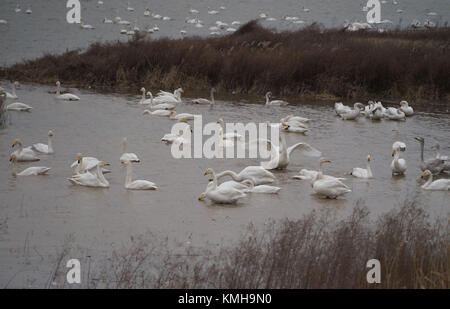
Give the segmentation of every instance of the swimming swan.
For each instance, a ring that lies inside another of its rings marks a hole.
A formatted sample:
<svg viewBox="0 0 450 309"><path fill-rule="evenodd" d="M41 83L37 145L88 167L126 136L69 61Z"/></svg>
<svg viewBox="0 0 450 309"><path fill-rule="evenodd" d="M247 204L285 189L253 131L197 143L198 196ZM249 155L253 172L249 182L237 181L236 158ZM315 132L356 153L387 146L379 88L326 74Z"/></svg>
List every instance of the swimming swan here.
<svg viewBox="0 0 450 309"><path fill-rule="evenodd" d="M70 182L76 185L91 187L98 187L105 188L109 187L109 183L105 178L101 169L102 166L109 166L109 164L105 162L98 162L96 166L96 170L95 173L88 172L81 174L76 174L69 178L68 179Z"/></svg>
<svg viewBox="0 0 450 309"><path fill-rule="evenodd" d="M13 170L12 174L15 176L27 176L40 175L44 175L48 173L48 171L52 168L44 167L31 167L27 168L21 172L18 173L16 172L17 158L16 156L12 154L10 157L10 161L14 162L13 163Z"/></svg>
<svg viewBox="0 0 450 309"><path fill-rule="evenodd" d="M369 154L367 157L367 165L366 169L360 168L359 167L353 168L353 170L351 173L351 175L357 178L362 178L366 179L373 178L373 176L372 171L370 165L371 157Z"/></svg>
<svg viewBox="0 0 450 309"><path fill-rule="evenodd" d="M393 149L392 154L392 155L394 158L391 164L391 167L392 175L403 175L407 168L407 165L405 159L401 158L400 159L399 153L400 149L397 147Z"/></svg>
<svg viewBox="0 0 450 309"><path fill-rule="evenodd" d="M125 188L129 190L156 190L157 186L152 182L144 180L136 180L132 181L132 162L128 161L123 162L125 163L127 167L127 171L125 183Z"/></svg>
<svg viewBox="0 0 450 309"><path fill-rule="evenodd" d="M423 137L415 137L416 140L420 143L421 149L420 158L421 162L420 163L420 167L422 171L429 170L435 175L436 175L442 172L445 166L445 160L443 160L439 158L433 158L425 160L424 159L424 144L425 142Z"/></svg>
<svg viewBox="0 0 450 309"><path fill-rule="evenodd" d="M317 177L318 173L318 171L305 169L301 169L298 175L293 176L292 178L302 180L313 180ZM336 177L328 175L323 174L322 177L326 179L327 178L333 178L341 181L346 180L346 178Z"/></svg>
<svg viewBox="0 0 450 309"><path fill-rule="evenodd" d="M171 144L173 143L177 145L184 144L190 144L190 140L191 138L190 134L192 133L192 128L190 125L186 125L182 133L176 134L171 133L165 134L161 140L167 144Z"/></svg>
<svg viewBox="0 0 450 309"><path fill-rule="evenodd" d="M53 148L52 147L52 142L53 132L50 130L48 133L48 144L38 143L32 145L32 149L36 151L37 152L45 154L53 154L54 152Z"/></svg>
<svg viewBox="0 0 450 309"><path fill-rule="evenodd" d="M421 177L422 179L428 176L428 179L425 184L424 184L420 187L425 190L440 190L445 191L450 190L450 179L441 179L433 181L433 175L431 171L429 170L425 170L422 175Z"/></svg>
<svg viewBox="0 0 450 309"><path fill-rule="evenodd" d="M184 122L189 120L193 120L196 116L200 116L188 113L182 113L178 114L174 111L170 114L169 118L173 120L184 121Z"/></svg>
<svg viewBox="0 0 450 309"><path fill-rule="evenodd" d="M272 95L272 93L271 92L267 92L265 96L266 100L266 105L281 106L290 104L286 101L280 100L272 100L271 102L270 98Z"/></svg>
<svg viewBox="0 0 450 309"><path fill-rule="evenodd" d="M282 189L279 187L267 185L257 185L255 186L254 182L251 180L247 179L242 182L243 184L247 184L248 185L248 189L244 190L244 192L256 193L269 194L278 194L278 192Z"/></svg>
<svg viewBox="0 0 450 309"><path fill-rule="evenodd" d="M18 162L34 161L38 161L40 160L37 156L35 152L29 147L24 148L22 142L19 140L15 140L12 146L14 148L15 146L19 146L19 149L10 154L15 156Z"/></svg>
<svg viewBox="0 0 450 309"><path fill-rule="evenodd" d="M329 163L330 161L322 157L319 162L319 171L316 178L312 182L312 186L315 193L323 197L335 199L340 196L351 192L347 185L337 179L329 178L323 178L322 165L324 163Z"/></svg>
<svg viewBox="0 0 450 309"><path fill-rule="evenodd" d="M120 158L120 162L122 163L126 163L126 161L136 162L140 162L139 158L138 157L135 153L127 153L127 139L125 136L123 139L123 153L121 157Z"/></svg>
<svg viewBox="0 0 450 309"><path fill-rule="evenodd" d="M361 103L358 102L354 104L354 108L352 109L346 109L341 111L339 115L343 120L354 120L358 118L363 110L364 110L364 105Z"/></svg>
<svg viewBox="0 0 450 309"><path fill-rule="evenodd" d="M15 111L29 111L33 108L32 107L26 104L18 102L14 102L6 106L6 110Z"/></svg>
<svg viewBox="0 0 450 309"><path fill-rule="evenodd" d="M97 158L93 157L83 157L81 153L77 153L77 160L72 163L71 168L73 169L73 173L74 175L84 173L91 171L95 168L96 168L98 163L100 162ZM102 168L102 172L105 174L110 172L110 171L104 168Z"/></svg>
<svg viewBox="0 0 450 309"><path fill-rule="evenodd" d="M60 86L61 84L58 80L56 83L57 89L56 94L56 98L60 100L75 101L76 101L80 100L81 99L77 96L73 94L68 93L62 94L60 92Z"/></svg>
<svg viewBox="0 0 450 309"><path fill-rule="evenodd" d="M238 173L238 174L230 170L228 170L221 172L216 175L217 179L219 179L226 176L230 176L235 181L241 182L247 179L251 180L255 185L259 185L263 184L272 183L275 181L276 177L275 175L261 166L248 166Z"/></svg>
<svg viewBox="0 0 450 309"><path fill-rule="evenodd" d="M195 104L206 105L206 104L213 105L215 104L214 96L215 90L215 88L212 88L210 92L210 96L211 98L210 100L202 98L193 99L191 102Z"/></svg>
<svg viewBox="0 0 450 309"><path fill-rule="evenodd" d="M414 111L412 107L410 106L409 105L407 101L404 100L400 102L400 109L405 115L406 116L412 116L414 113Z"/></svg>
<svg viewBox="0 0 450 309"><path fill-rule="evenodd" d="M18 99L18 97L16 93L16 87L19 87L20 85L21 84L17 81L14 81L12 84L12 93L9 93L5 91L6 95L7 98L10 99Z"/></svg>
<svg viewBox="0 0 450 309"><path fill-rule="evenodd" d="M199 200L203 200L206 197L216 203L230 204L235 203L240 199L247 196L244 192L236 189L231 186L227 185L223 185L217 186L217 179L214 172L211 168L208 168L204 175L213 175L213 180L208 183L207 187L205 192L200 195Z"/></svg>

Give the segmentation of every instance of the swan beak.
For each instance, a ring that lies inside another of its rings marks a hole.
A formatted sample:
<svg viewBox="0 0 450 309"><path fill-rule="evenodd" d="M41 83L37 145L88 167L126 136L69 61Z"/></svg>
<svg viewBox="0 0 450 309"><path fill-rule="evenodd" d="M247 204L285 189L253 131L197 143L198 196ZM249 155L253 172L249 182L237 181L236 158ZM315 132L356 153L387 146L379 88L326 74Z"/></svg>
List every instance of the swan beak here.
<svg viewBox="0 0 450 309"><path fill-rule="evenodd" d="M288 130L289 129L289 125L283 125L282 128L284 130Z"/></svg>
<svg viewBox="0 0 450 309"><path fill-rule="evenodd" d="M205 175L211 174L211 170L209 169L207 169L204 174Z"/></svg>
<svg viewBox="0 0 450 309"><path fill-rule="evenodd" d="M181 93L184 93L184 91L185 90L181 89Z"/></svg>
<svg viewBox="0 0 450 309"><path fill-rule="evenodd" d="M203 201L203 200L205 196L204 194L201 194L198 199L199 201Z"/></svg>
<svg viewBox="0 0 450 309"><path fill-rule="evenodd" d="M193 131L191 126L190 129L191 134Z"/></svg>
<svg viewBox="0 0 450 309"><path fill-rule="evenodd" d="M17 145L17 141L15 141L12 145L12 147L15 147Z"/></svg>
<svg viewBox="0 0 450 309"><path fill-rule="evenodd" d="M369 155L367 159L370 163L371 160L371 156Z"/></svg>
<svg viewBox="0 0 450 309"><path fill-rule="evenodd" d="M210 178L209 180L210 182L215 180L213 179L215 178Z"/></svg>
<svg viewBox="0 0 450 309"><path fill-rule="evenodd" d="M10 160L10 162L14 160L15 157L14 156L10 156L9 162Z"/></svg>
<svg viewBox="0 0 450 309"><path fill-rule="evenodd" d="M111 164L104 162L103 165L105 166L109 166Z"/></svg>
<svg viewBox="0 0 450 309"><path fill-rule="evenodd" d="M392 152L392 156L395 156L396 152L394 149Z"/></svg>

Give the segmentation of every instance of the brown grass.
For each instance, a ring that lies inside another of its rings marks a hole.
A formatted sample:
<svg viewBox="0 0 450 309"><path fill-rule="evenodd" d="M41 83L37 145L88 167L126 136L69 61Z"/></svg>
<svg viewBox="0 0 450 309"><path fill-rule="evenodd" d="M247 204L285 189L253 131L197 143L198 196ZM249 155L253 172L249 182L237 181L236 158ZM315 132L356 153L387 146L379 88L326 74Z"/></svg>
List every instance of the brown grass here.
<svg viewBox="0 0 450 309"><path fill-rule="evenodd" d="M190 90L206 90L213 86L219 89L241 93L262 94L269 90L279 95L296 96L320 95L327 97L353 98L374 95L395 98L407 98L446 99L450 91L450 43L450 28L443 28L423 31L397 30L384 33L364 32L349 33L338 29L324 30L314 26L294 32L277 32L261 27L257 22L253 21L242 26L235 34L217 38L190 37L176 40L164 38L156 40L146 39L140 34L128 42L96 43L85 51L75 50L59 55L49 54L35 60L17 64L0 71L0 78L53 84L57 79L66 84L98 88L109 87L137 92L140 87L171 89L181 86Z"/></svg>
<svg viewBox="0 0 450 309"><path fill-rule="evenodd" d="M238 243L217 249L193 248L186 245L169 246L167 240L158 240L155 236L134 238L130 247L116 251L104 261L98 264L103 266L93 272L87 286L93 288L223 288L227 289L248 288L302 288L433 288L448 289L450 285L450 238L448 220L430 220L426 212L415 204L407 202L401 207L379 217L374 221L369 219L369 211L358 202L348 217L339 220L336 212L331 210L316 210L298 220L272 221L263 228L249 227ZM378 259L381 264L381 284L368 284L366 280L368 259Z"/></svg>

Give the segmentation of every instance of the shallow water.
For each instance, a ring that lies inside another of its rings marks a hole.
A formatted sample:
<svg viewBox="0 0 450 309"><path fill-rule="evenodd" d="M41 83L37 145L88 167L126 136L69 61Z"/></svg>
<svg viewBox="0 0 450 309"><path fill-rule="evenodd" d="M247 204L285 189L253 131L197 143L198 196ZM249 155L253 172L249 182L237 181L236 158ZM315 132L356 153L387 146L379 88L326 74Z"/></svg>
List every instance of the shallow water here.
<svg viewBox="0 0 450 309"><path fill-rule="evenodd" d="M312 119L309 135L286 134L287 144L303 141L316 147L334 163L325 167L326 173L349 178L347 182L353 192L338 200L322 200L313 195L310 182L291 179L302 168L317 169L318 160L293 154L291 164L285 172L276 172L281 191L279 195L253 195L244 199L235 206L223 206L198 201L199 194L204 191L209 178L203 175L207 167L213 167L217 172L228 169L238 172L246 166L259 164L259 160L243 159L226 160L222 159L172 159L169 148L159 140L169 131L174 121L164 118L141 115L143 106L137 105L139 97L71 90L83 99L78 102L60 102L47 92L52 88L26 84L17 91L21 101L35 107L31 113L8 112L4 126L0 130L0 223L4 222L0 231L0 286L42 286L55 262L50 257L60 250L66 238L71 235L77 247L89 249L92 255L127 243L131 236L150 231L156 235L199 246L222 243L237 239L249 223L261 224L270 219L290 218L295 219L310 211L328 208L338 209L340 215L348 214L356 202L362 200L374 216L390 210L407 200L414 200L427 208L432 216L448 217L449 192L425 192L420 189L419 145L413 138L418 135L426 138L426 158L435 154L429 149L433 142L438 141L444 154L450 154L450 113L431 113L419 111L405 122L372 122L365 119L344 122L335 116L332 103L310 102L306 104L268 108L262 105L263 101L251 99L245 103L218 100L213 108L182 104L176 111L203 114L203 124L222 118L227 122L274 122L291 113ZM19 170L29 166L48 166L52 168L49 176L13 178L8 160L13 140L20 137L25 146L38 142L47 142L47 133L50 128L54 131L53 143L56 154L41 157L41 162L19 164ZM71 175L70 165L75 159L78 152L110 162L112 173L107 175L112 186L107 189L96 189L73 186L65 179ZM134 166L134 178L154 181L159 187L158 191L130 192L124 189L125 169L119 163L124 135L128 138L128 151L137 153L142 162ZM408 169L405 177L392 177L390 172L391 146L394 139L393 128L399 128L399 139L407 143L407 151L401 155L407 160ZM365 157L370 153L372 157L371 166L376 178L369 181L353 179L344 175L356 166L365 167ZM30 276L37 280L30 283ZM0 84L5 89L10 85Z"/></svg>
<svg viewBox="0 0 450 309"><path fill-rule="evenodd" d="M186 30L188 35L209 35L209 28L217 21L229 23L236 21L243 23L258 17L259 13L264 12L277 21L262 21L263 25L281 30L295 30L317 22L327 27L340 27L345 20L356 21L365 21L367 13L361 9L368 2L364 0L285 0L281 1L269 0L192 0L188 1L168 0L140 1L130 0L131 6L135 8L134 12L126 11L127 1L113 0L105 0L103 6L97 7L97 1L81 0L81 16L86 24L94 26L95 30L83 30L77 25L71 25L66 22L66 1L60 0L1 0L0 5L0 18L8 21L7 25L0 24L0 65L10 65L16 62L38 57L45 53L59 53L76 48L85 48L95 41L127 40L128 36L119 34L122 26L101 23L105 17L112 19L117 16L137 24L141 31L157 25L161 29L150 36L153 38L164 37L181 38L180 30ZM396 6L389 0L381 6L381 20L387 19L394 23L380 26L384 28L397 27L407 27L415 18L423 23L427 18L442 26L450 19L450 7L447 0L399 0ZM198 17L204 22L204 28L195 28L194 25L185 23L185 19L196 17L188 12L191 6L199 11ZM156 14L171 17L172 21L164 21L144 16L144 11L147 6ZM298 17L306 23L296 24L281 20L284 15ZM207 15L208 8L221 11L218 15ZM23 12L15 13L14 9L19 2ZM30 4L33 12L30 16L24 13ZM427 9L438 14L435 16L426 16ZM303 12L303 7L310 9L309 13ZM227 10L220 10L219 6L225 6ZM397 14L398 8L404 11Z"/></svg>

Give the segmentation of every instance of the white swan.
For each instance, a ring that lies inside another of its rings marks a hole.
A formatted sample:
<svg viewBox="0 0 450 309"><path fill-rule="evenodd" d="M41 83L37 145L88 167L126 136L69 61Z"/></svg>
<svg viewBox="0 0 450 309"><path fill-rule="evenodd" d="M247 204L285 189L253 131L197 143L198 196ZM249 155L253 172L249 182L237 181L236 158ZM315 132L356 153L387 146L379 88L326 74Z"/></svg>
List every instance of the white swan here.
<svg viewBox="0 0 450 309"><path fill-rule="evenodd" d="M322 157L319 162L319 171L316 178L312 182L312 186L315 193L323 197L335 199L340 196L351 192L347 185L335 178L323 178L322 165L324 163L329 163L330 161Z"/></svg>
<svg viewBox="0 0 450 309"><path fill-rule="evenodd" d="M251 180L255 185L267 184L268 183L273 183L276 179L275 175L261 166L248 166L238 173L238 174L230 170L223 171L223 172L216 174L217 179L227 176L230 176L234 180L240 182L247 179Z"/></svg>
<svg viewBox="0 0 450 309"><path fill-rule="evenodd" d="M40 175L44 175L48 173L48 171L52 168L44 167L31 167L27 168L21 172L17 173L16 170L17 161L18 161L16 156L12 154L10 157L10 161L14 162L13 163L13 170L12 174L15 176L27 176Z"/></svg>
<svg viewBox="0 0 450 309"><path fill-rule="evenodd" d="M215 103L214 97L215 89L216 88L212 88L210 92L210 96L211 98L210 100L202 98L193 99L191 102L195 104L207 105L205 104L214 105Z"/></svg>
<svg viewBox="0 0 450 309"><path fill-rule="evenodd" d="M216 203L230 204L235 203L240 199L247 196L244 192L236 189L231 186L227 185L223 185L217 186L217 179L214 172L211 168L208 168L205 173L205 175L209 175L209 174L213 175L213 180L208 183L207 187L205 192L200 195L199 200L203 200L206 197Z"/></svg>
<svg viewBox="0 0 450 309"><path fill-rule="evenodd" d="M146 93L146 90L143 86L140 90L142 94L141 101L140 99L139 104L144 105L152 104L152 99L153 97L150 91ZM146 94L148 95L150 96L150 99L146 99Z"/></svg>
<svg viewBox="0 0 450 309"><path fill-rule="evenodd" d="M173 143L177 145L184 144L190 144L190 133L192 133L192 128L190 125L186 125L182 133L178 134L174 134L172 133L165 134L161 140L162 141L168 144L172 144Z"/></svg>
<svg viewBox="0 0 450 309"><path fill-rule="evenodd" d="M251 180L247 179L242 182L243 184L247 184L248 186L248 190L247 188L244 192L256 193L269 194L278 194L278 192L282 189L279 187L267 185L257 185L255 186L254 182Z"/></svg>
<svg viewBox="0 0 450 309"><path fill-rule="evenodd" d="M442 172L445 166L445 160L438 158L432 158L425 160L424 159L424 144L425 142L423 137L415 137L416 140L420 143L421 149L420 158L421 162L420 163L420 167L422 171L429 170L435 175L436 175Z"/></svg>
<svg viewBox="0 0 450 309"><path fill-rule="evenodd" d="M129 190L156 190L157 186L152 182L145 180L136 180L132 181L132 162L128 161L123 162L125 163L127 167L127 171L125 183L125 188Z"/></svg>
<svg viewBox="0 0 450 309"><path fill-rule="evenodd" d="M265 96L266 100L266 105L280 106L284 105L288 105L289 103L287 101L279 100L272 100L271 102L270 98L272 95L272 93L271 92L267 92Z"/></svg>
<svg viewBox="0 0 450 309"><path fill-rule="evenodd" d="M422 175L421 177L422 179L428 176L428 179L425 184L424 184L420 187L425 190L433 190L437 191L440 190L445 191L450 190L450 179L441 179L434 181L433 180L433 175L431 171L429 170L425 170Z"/></svg>
<svg viewBox="0 0 450 309"><path fill-rule="evenodd" d="M281 133L279 136L279 146L275 145L269 140L265 140L261 139L257 141L261 144L263 142L266 146L270 146L270 150L271 156L270 161L261 162L261 166L268 170L277 169L283 169L287 167L289 163L290 158L290 154L295 150L299 150L303 154L309 156L316 157L321 155L321 152L314 148L308 144L300 142L293 145L288 148L287 149L285 137Z"/></svg>
<svg viewBox="0 0 450 309"><path fill-rule="evenodd" d="M32 145L33 150L34 150L37 152L45 154L53 154L54 152L52 145L53 130L52 132L51 129L48 133L48 144L38 143Z"/></svg>
<svg viewBox="0 0 450 309"><path fill-rule="evenodd" d="M301 169L298 175L293 176L292 178L302 180L313 180L317 177L318 173L318 171L305 169ZM346 178L336 177L328 175L323 174L322 177L326 179L327 178L333 178L342 181L346 180Z"/></svg>
<svg viewBox="0 0 450 309"><path fill-rule="evenodd" d="M13 147L17 146L20 148L17 150L10 154L15 156L18 162L34 161L38 161L40 160L37 156L35 152L29 147L24 148L22 142L19 140L15 140L12 146Z"/></svg>
<svg viewBox="0 0 450 309"><path fill-rule="evenodd" d="M181 88L174 90L174 94L169 93L167 94L161 94L154 98L154 102L155 104L166 103L170 103L177 104L182 102L181 98L181 94L184 92L182 88Z"/></svg>
<svg viewBox="0 0 450 309"><path fill-rule="evenodd" d="M96 169L95 173L88 172L81 174L76 174L69 178L68 179L70 182L76 185L91 187L98 187L105 188L109 187L109 183L105 178L101 169L102 166L108 166L109 164L105 162L98 162L96 166Z"/></svg>
<svg viewBox="0 0 450 309"><path fill-rule="evenodd" d="M391 164L391 167L392 175L403 175L405 172L407 168L407 165L405 159L399 157L399 150L401 150L397 147L392 151L392 155L394 158Z"/></svg>
<svg viewBox="0 0 450 309"><path fill-rule="evenodd" d="M351 111L351 108L347 106L346 106L341 102L336 102L334 106L335 111L337 115L339 115L345 112L347 112Z"/></svg>
<svg viewBox="0 0 450 309"><path fill-rule="evenodd" d="M188 113L183 113L177 114L174 110L173 113L170 114L169 118L173 120L176 120L185 122L189 120L193 120L196 116L198 117L199 115L196 115Z"/></svg>
<svg viewBox="0 0 450 309"><path fill-rule="evenodd" d="M366 169L360 168L359 167L353 168L351 175L357 178L361 178L368 179L373 178L373 174L370 165L371 157L369 154L367 157L367 164Z"/></svg>
<svg viewBox="0 0 450 309"><path fill-rule="evenodd" d="M134 153L127 153L127 139L125 136L123 139L123 153L121 157L120 156L120 161L121 163L125 163L127 161L136 162L140 162L140 160L136 154Z"/></svg>
<svg viewBox="0 0 450 309"><path fill-rule="evenodd" d="M13 111L31 111L32 107L26 104L18 102L14 102L6 106L6 110Z"/></svg>
<svg viewBox="0 0 450 309"><path fill-rule="evenodd" d="M395 107L390 107L386 109L385 113L385 117L390 120L406 120L406 116L404 112L402 110L394 108Z"/></svg>
<svg viewBox="0 0 450 309"><path fill-rule="evenodd" d="M383 107L377 104L374 104L373 108L369 111L369 118L372 120L381 120L384 116Z"/></svg>
<svg viewBox="0 0 450 309"><path fill-rule="evenodd" d="M414 113L414 111L412 107L410 106L409 105L407 101L404 100L400 102L400 109L405 115L406 116L412 116Z"/></svg>
<svg viewBox="0 0 450 309"><path fill-rule="evenodd" d="M364 110L364 105L361 103L358 102L354 104L354 108L352 109L348 109L342 110L340 114L338 115L344 120L354 120L358 118L363 110Z"/></svg>
<svg viewBox="0 0 450 309"><path fill-rule="evenodd" d="M148 114L156 116L165 117L169 117L172 115L174 115L175 111L172 110L158 109L154 111L151 111L147 109L143 111L142 115Z"/></svg>
<svg viewBox="0 0 450 309"><path fill-rule="evenodd" d="M77 96L73 94L68 93L62 94L60 92L60 85L61 85L60 81L57 81L56 83L57 89L56 94L56 98L60 100L77 101L81 99Z"/></svg>
<svg viewBox="0 0 450 309"><path fill-rule="evenodd" d="M5 90L6 96L9 99L18 99L18 97L16 93L16 87L19 87L20 85L21 84L17 81L14 81L12 84L12 93L6 92Z"/></svg>
<svg viewBox="0 0 450 309"><path fill-rule="evenodd" d="M308 129L303 127L303 126L296 125L294 124L290 124L282 123L282 130L286 132L298 133L302 133L303 134L308 132L309 131Z"/></svg>
<svg viewBox="0 0 450 309"><path fill-rule="evenodd" d="M98 163L101 162L97 158L93 157L83 157L81 153L77 153L77 160L72 163L71 167L73 170L73 175L85 173L91 171L95 168L96 168ZM110 171L104 168L102 168L102 172L105 174L110 172Z"/></svg>
<svg viewBox="0 0 450 309"><path fill-rule="evenodd" d="M181 98L181 93L184 93L184 90L182 88L178 88L176 89L175 89L173 93L172 93L165 91L160 90L157 94L158 97L165 97L163 96L171 97L179 101Z"/></svg>
<svg viewBox="0 0 450 309"><path fill-rule="evenodd" d="M433 144L431 148L436 150L436 158L443 160L449 161L449 157L448 156L444 156L440 154L440 145L438 143L434 143L436 144Z"/></svg>

